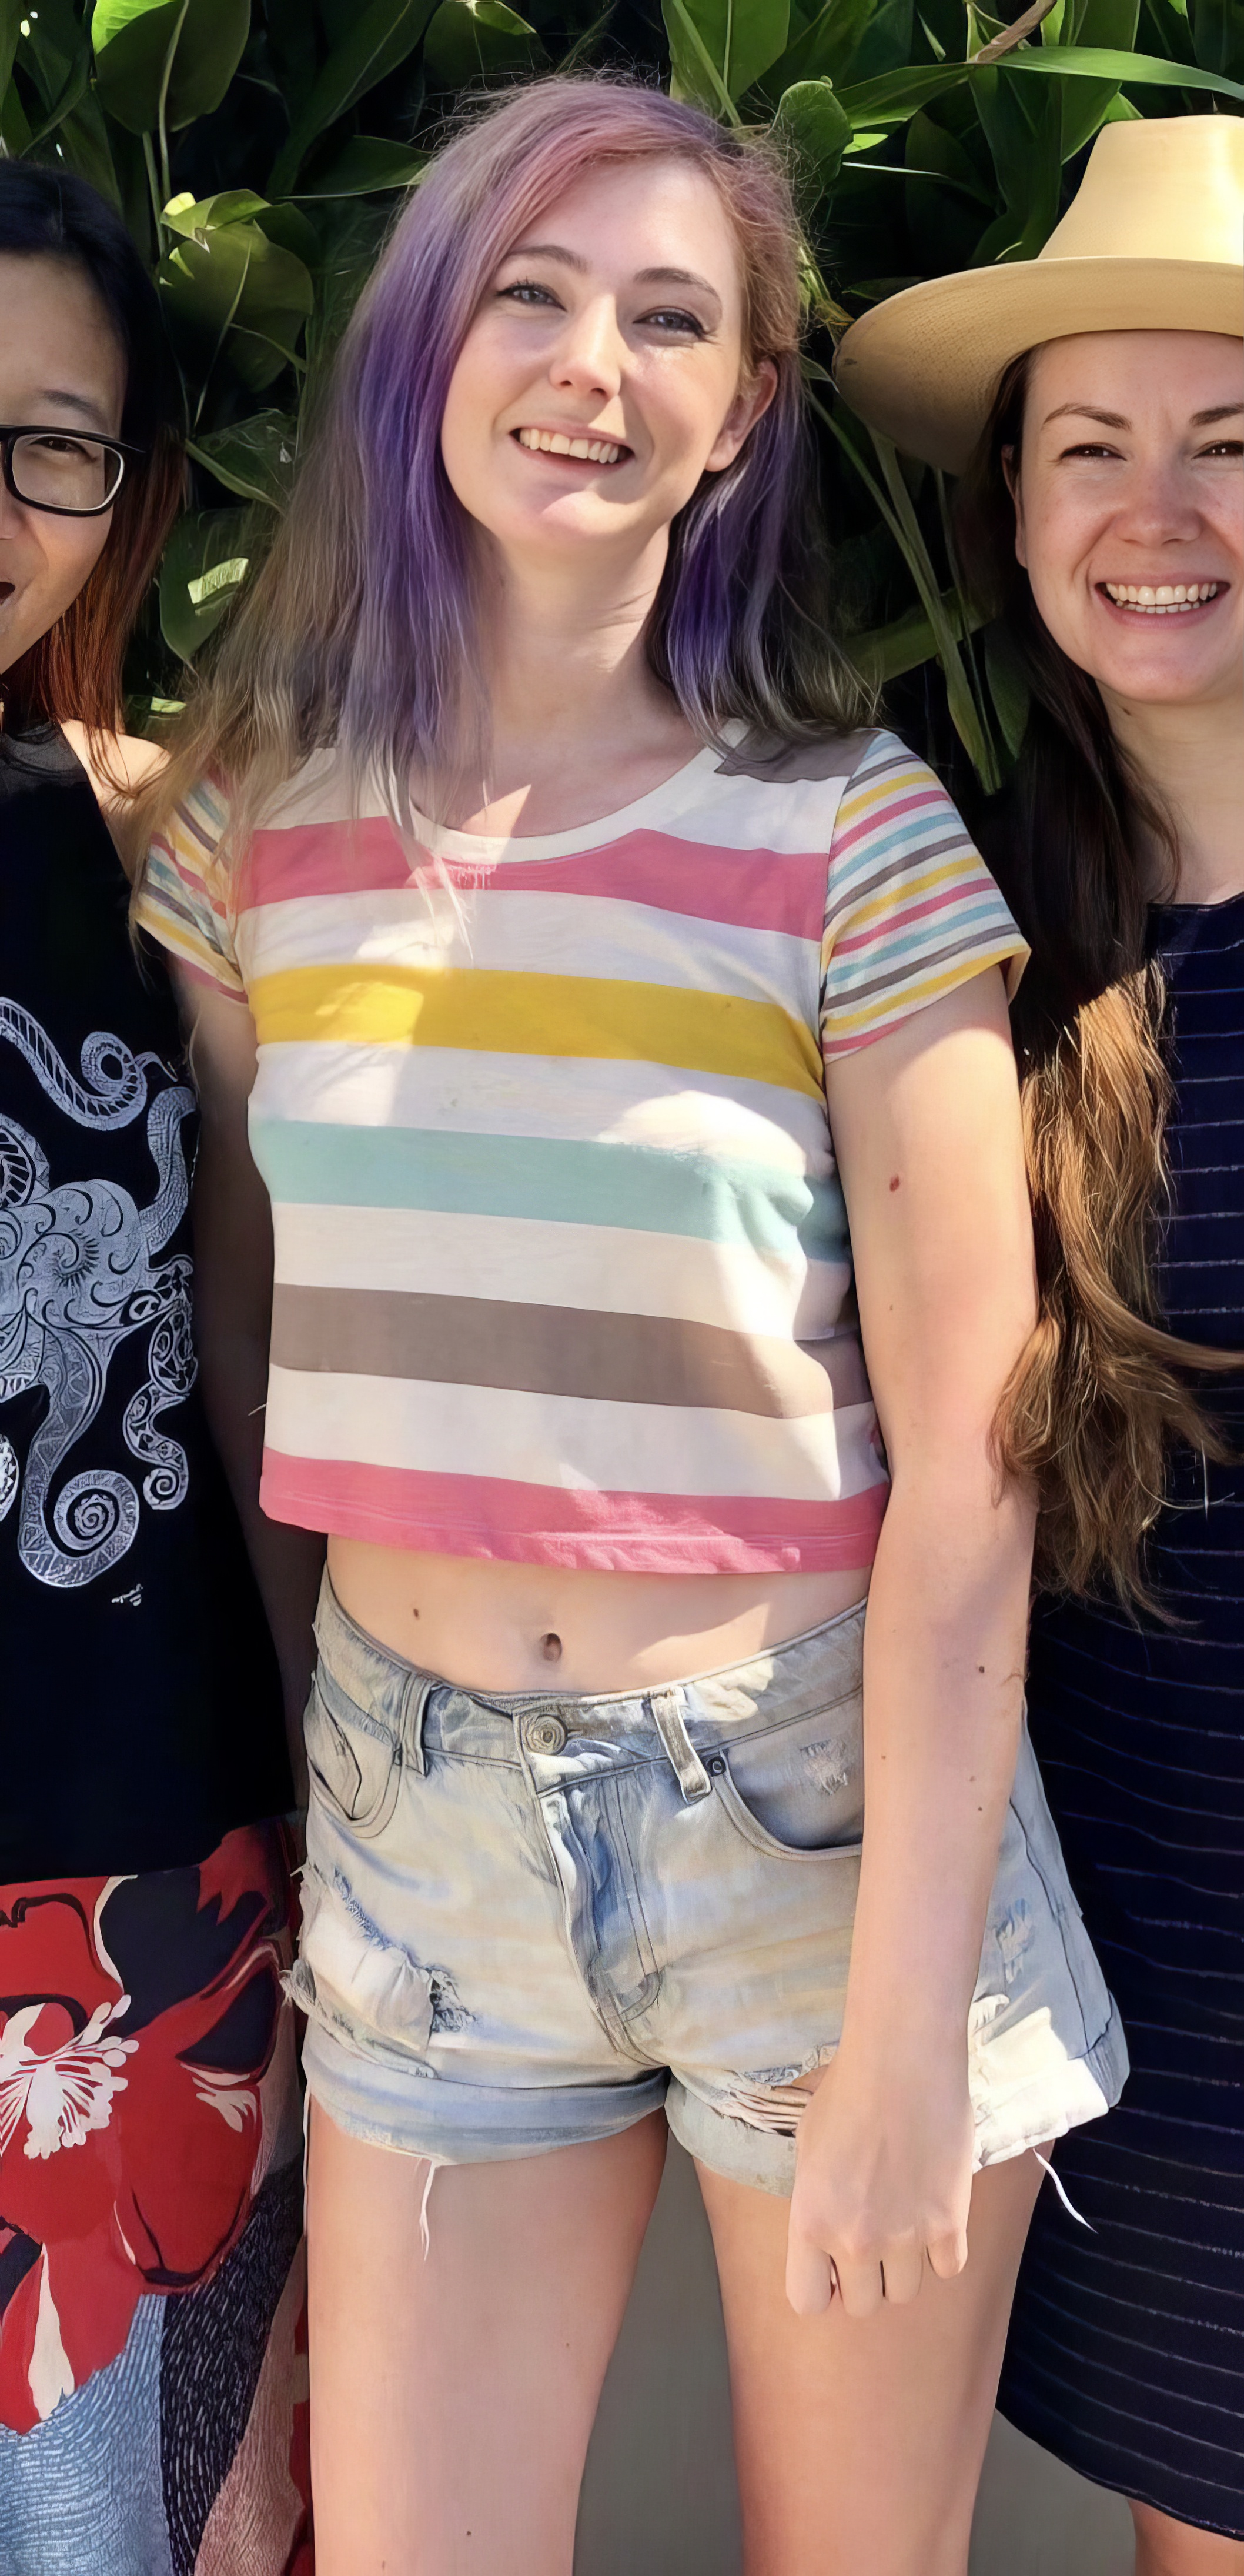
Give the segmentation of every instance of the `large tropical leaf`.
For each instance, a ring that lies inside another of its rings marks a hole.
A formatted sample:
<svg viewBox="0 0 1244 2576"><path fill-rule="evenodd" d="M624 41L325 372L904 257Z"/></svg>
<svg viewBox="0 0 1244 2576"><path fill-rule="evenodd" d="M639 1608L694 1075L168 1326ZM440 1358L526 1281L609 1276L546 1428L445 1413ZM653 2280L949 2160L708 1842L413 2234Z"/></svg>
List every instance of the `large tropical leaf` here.
<svg viewBox="0 0 1244 2576"><path fill-rule="evenodd" d="M190 663L236 599L246 579L254 551L255 525L250 510L229 509L186 512L174 528L162 564L159 579L160 624L166 643L181 660Z"/></svg>
<svg viewBox="0 0 1244 2576"><path fill-rule="evenodd" d="M539 44L534 27L503 0L441 0L429 25L424 47L424 65L429 84L437 90L460 90L483 80L497 79L532 67Z"/></svg>
<svg viewBox="0 0 1244 2576"><path fill-rule="evenodd" d="M110 115L130 130L138 133L180 129L215 109L223 99L240 62L250 29L250 0L95 0L91 27L100 96Z"/></svg>
<svg viewBox="0 0 1244 2576"><path fill-rule="evenodd" d="M285 508L292 486L297 450L297 423L291 416L271 410L190 440L190 453L228 489L246 500L260 502L279 510Z"/></svg>
<svg viewBox="0 0 1244 2576"><path fill-rule="evenodd" d="M320 71L271 172L269 195L279 197L290 194L310 146L418 44L432 15L437 0L371 0L355 15Z"/></svg>
<svg viewBox="0 0 1244 2576"><path fill-rule="evenodd" d="M734 105L786 51L789 25L789 0L661 0L676 91L713 107Z"/></svg>
<svg viewBox="0 0 1244 2576"><path fill-rule="evenodd" d="M313 280L301 258L270 238L256 217L267 213L262 200L247 191L233 191L201 202L173 200L165 211L165 221L178 238L161 265L158 284L178 342L208 374L227 343L231 364L254 391L262 391L276 380L285 364L299 356L299 338L314 306Z"/></svg>
<svg viewBox="0 0 1244 2576"><path fill-rule="evenodd" d="M853 128L828 79L797 82L783 92L775 121L776 132L790 139L798 164L805 177L812 177L821 195L829 189L837 175Z"/></svg>

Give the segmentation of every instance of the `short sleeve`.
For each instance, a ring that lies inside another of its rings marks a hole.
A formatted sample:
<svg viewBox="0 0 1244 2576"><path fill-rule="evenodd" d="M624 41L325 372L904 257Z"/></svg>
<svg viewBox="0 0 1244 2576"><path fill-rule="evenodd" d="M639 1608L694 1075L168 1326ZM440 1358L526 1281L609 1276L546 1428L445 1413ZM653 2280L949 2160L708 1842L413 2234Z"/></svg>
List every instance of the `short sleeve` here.
<svg viewBox="0 0 1244 2576"><path fill-rule="evenodd" d="M868 1044L993 963L1008 968L1008 989L1014 991L1029 951L951 800L927 765L888 732L876 734L843 793L832 835L822 956L821 1033L826 1060Z"/></svg>
<svg viewBox="0 0 1244 2576"><path fill-rule="evenodd" d="M175 808L167 828L151 842L135 907L136 923L195 977L236 998L244 997L246 987L235 950L227 897L227 872L219 850L228 821L228 800L211 780L199 782Z"/></svg>

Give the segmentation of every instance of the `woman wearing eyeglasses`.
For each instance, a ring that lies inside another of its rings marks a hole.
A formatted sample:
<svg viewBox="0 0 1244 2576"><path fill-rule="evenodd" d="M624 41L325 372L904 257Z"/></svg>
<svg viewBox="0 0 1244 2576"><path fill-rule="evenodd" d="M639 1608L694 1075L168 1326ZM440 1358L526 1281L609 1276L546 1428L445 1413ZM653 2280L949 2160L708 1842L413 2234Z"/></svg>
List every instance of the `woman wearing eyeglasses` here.
<svg viewBox="0 0 1244 2576"><path fill-rule="evenodd" d="M180 499L175 393L153 290L120 224L88 187L52 170L0 161L0 1166L0 2566L40 2576L89 2565L95 2576L209 2567L254 2576L310 2571L299 2393L301 2150L290 2016L278 1983L289 1959L288 1774L277 1659L209 1423L192 1333L189 1197L196 1121L168 988L154 956L138 964L128 932L128 884L104 817L157 755L118 735L121 657ZM253 1508L248 1533L274 1609L282 1589ZM296 1616L285 1660L298 1705Z"/></svg>

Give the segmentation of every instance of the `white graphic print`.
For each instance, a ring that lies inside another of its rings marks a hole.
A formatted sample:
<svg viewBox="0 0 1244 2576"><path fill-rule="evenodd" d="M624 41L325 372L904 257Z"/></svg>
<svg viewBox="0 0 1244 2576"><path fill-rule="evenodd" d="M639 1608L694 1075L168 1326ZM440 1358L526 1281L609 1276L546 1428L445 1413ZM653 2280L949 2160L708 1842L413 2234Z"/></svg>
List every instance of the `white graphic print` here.
<svg viewBox="0 0 1244 2576"><path fill-rule="evenodd" d="M74 2039L44 2052L28 2041L45 2008L40 2000L10 2015L0 2035L0 2155L7 2151L23 2115L29 2125L23 2152L28 2159L45 2160L60 2150L83 2144L88 2134L109 2126L113 2096L126 2088L125 2062L137 2049L138 2041L108 2035L106 2025L129 2009L129 1996L102 2002Z"/></svg>
<svg viewBox="0 0 1244 2576"><path fill-rule="evenodd" d="M186 1397L197 1373L191 1331L191 1262L184 1256L156 1262L186 1211L189 1183L179 1129L195 1105L189 1088L173 1083L148 1100L149 1076L168 1078L156 1054L135 1055L116 1037L97 1031L82 1045L82 1081L73 1075L36 1021L16 1003L0 998L0 1030L30 1065L45 1093L79 1126L110 1131L130 1124L146 1109L146 1138L156 1172L157 1192L144 1209L111 1181L72 1182L53 1190L47 1157L16 1121L0 1115L0 1401L36 1386L46 1388L49 1410L30 1443L23 1477L13 1443L0 1431L0 1519L20 1500L17 1553L34 1577L57 1588L78 1588L117 1562L132 1544L139 1522L139 1498L130 1479L112 1468L85 1469L65 1482L48 1520L48 1498L55 1472L98 1414L113 1353L132 1334L148 1332L146 1381L126 1408L122 1427L128 1449L148 1469L141 1489L150 1508L172 1510L185 1498L188 1478L184 1449L159 1428L159 1415Z"/></svg>

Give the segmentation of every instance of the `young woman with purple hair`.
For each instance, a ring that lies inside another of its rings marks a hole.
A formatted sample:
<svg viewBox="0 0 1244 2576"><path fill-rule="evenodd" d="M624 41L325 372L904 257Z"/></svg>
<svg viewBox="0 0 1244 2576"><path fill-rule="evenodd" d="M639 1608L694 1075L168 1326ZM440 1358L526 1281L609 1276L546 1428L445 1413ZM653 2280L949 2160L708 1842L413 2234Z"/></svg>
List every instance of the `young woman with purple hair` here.
<svg viewBox="0 0 1244 2576"><path fill-rule="evenodd" d="M992 1464L990 1422L1033 1323L1032 1245L1002 973L1023 944L957 817L925 767L863 714L827 636L800 386L798 234L783 173L765 148L641 88L582 79L538 84L471 120L411 198L346 340L333 396L278 545L186 725L145 876L140 916L182 962L192 1006L237 1418L266 1410L263 1503L273 1517L329 1537L307 1737L312 1777L298 1998L308 2013L315 2503L321 2570L568 2572L587 2435L673 2129L697 2160L723 2285L749 2570L960 2576L1015 2271L1048 2140L1115 2098L1125 2063L1116 2018L1074 1911L1020 1721L1033 1506Z"/></svg>

